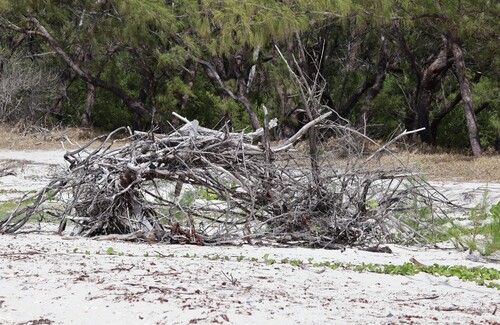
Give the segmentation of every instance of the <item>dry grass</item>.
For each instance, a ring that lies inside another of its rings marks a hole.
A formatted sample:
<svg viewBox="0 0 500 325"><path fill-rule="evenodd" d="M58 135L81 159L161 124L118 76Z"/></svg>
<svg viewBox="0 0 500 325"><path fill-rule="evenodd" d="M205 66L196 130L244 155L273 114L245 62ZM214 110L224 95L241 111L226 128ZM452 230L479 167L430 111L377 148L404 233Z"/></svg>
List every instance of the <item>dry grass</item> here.
<svg viewBox="0 0 500 325"><path fill-rule="evenodd" d="M47 129L35 126L23 127L0 124L0 150L35 150L54 149L65 148L70 149L76 147L68 141L69 140L82 144L99 135L104 133L89 129L65 127L61 128Z"/></svg>
<svg viewBox="0 0 500 325"><path fill-rule="evenodd" d="M500 182L500 155L490 153L478 158L474 158L463 154L438 152L430 153L426 153L404 150L398 150L398 159L387 155L383 156L380 161L381 166L394 167L403 162L404 164L413 165L414 169L422 173L425 179L430 180L439 181L476 182Z"/></svg>
<svg viewBox="0 0 500 325"><path fill-rule="evenodd" d="M407 153L408 159L417 163L417 167L426 175L428 179L435 180L451 180L464 182L469 181L494 182L500 182L500 154L487 154L479 158L475 158L460 154L436 153L431 154Z"/></svg>

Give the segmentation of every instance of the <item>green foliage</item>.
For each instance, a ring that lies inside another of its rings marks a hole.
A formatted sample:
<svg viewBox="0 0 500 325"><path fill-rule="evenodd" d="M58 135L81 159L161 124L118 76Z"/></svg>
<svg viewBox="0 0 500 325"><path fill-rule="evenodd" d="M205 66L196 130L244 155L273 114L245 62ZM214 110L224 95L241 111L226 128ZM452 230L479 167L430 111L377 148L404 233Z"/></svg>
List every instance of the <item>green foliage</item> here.
<svg viewBox="0 0 500 325"><path fill-rule="evenodd" d="M468 267L460 265L444 265L434 264L429 266L411 263L403 263L402 265L386 264L364 263L356 265L354 264L328 261L324 262L316 262L312 263L313 258L307 258L308 264L315 268L324 267L334 270L338 269L351 270L358 272L371 272L383 274L400 275L411 276L422 272L438 276L450 277L454 276L464 281L470 281L491 288L495 288L500 290L500 284L493 281L500 279L500 271L494 268L478 267ZM286 258L281 259L281 264L288 264L294 267L303 267L305 263L301 260ZM262 258L265 264L272 265L278 262L267 253ZM216 254L214 255L205 255L204 258L211 260L231 260L225 256L223 257ZM256 261L256 258L247 258L241 255L236 257L236 261L240 262L245 260L250 261ZM184 257L191 257L187 253Z"/></svg>
<svg viewBox="0 0 500 325"><path fill-rule="evenodd" d="M247 46L251 48L267 45L271 40L276 41L293 34L307 29L315 22L323 20L329 15L324 13L347 14L351 8L349 1L303 1L295 0L284 2L258 0L254 1L245 0L241 1L202 1L196 11L201 13L195 17L193 27L211 55L221 54L227 55Z"/></svg>
<svg viewBox="0 0 500 325"><path fill-rule="evenodd" d="M101 90L98 90L98 95L94 109L93 116L93 126L99 129L108 130L113 130L119 127L124 126L130 126L133 118L133 114L128 110L124 109L124 107L119 103L118 103L105 92Z"/></svg>
<svg viewBox="0 0 500 325"><path fill-rule="evenodd" d="M6 216L11 214L16 208L18 204L16 203L18 202L11 201L8 201L0 203L0 216Z"/></svg>
<svg viewBox="0 0 500 325"><path fill-rule="evenodd" d="M486 203L486 193L483 201L484 202L472 209L468 216L467 220L468 224L464 225L453 222L449 230L450 235L462 246L466 247L471 251L477 251L483 255L490 255L500 250L500 202L488 209Z"/></svg>
<svg viewBox="0 0 500 325"><path fill-rule="evenodd" d="M267 252L263 257L264 262L269 265L271 265L277 262L275 261L277 260L270 258L269 259L269 255Z"/></svg>
<svg viewBox="0 0 500 325"><path fill-rule="evenodd" d="M193 204L197 197L197 191L195 190L186 190L188 191L184 191L181 198L179 202L180 205L183 206L189 207L190 206Z"/></svg>
<svg viewBox="0 0 500 325"><path fill-rule="evenodd" d="M20 209L28 206L34 203L36 199L35 197L31 198L31 199L23 201L20 203L16 200L11 200L3 202L0 202L0 218L2 217L11 215L16 209ZM41 220L47 217L46 215L42 214L40 214L40 219L38 220ZM25 214L21 214L16 218L23 218ZM36 219L31 219L34 220Z"/></svg>
<svg viewBox="0 0 500 325"><path fill-rule="evenodd" d="M377 138L388 139L393 133L399 127L406 116L409 109L408 103L406 101L405 94L401 89L413 87L412 81L408 78L404 76L399 76L390 74L385 78L384 86L381 92L374 100L372 104L373 108L369 114L369 123L370 125L368 131L370 135Z"/></svg>
<svg viewBox="0 0 500 325"><path fill-rule="evenodd" d="M166 36L176 32L176 19L174 14L170 8L166 6L164 2L156 1L128 0L116 1L118 11L126 22L122 26L119 37L125 38L126 42L136 47L149 46L155 46Z"/></svg>
<svg viewBox="0 0 500 325"><path fill-rule="evenodd" d="M131 112L125 109L121 103L117 102L115 98L109 95L109 93L101 89L97 89L97 94L92 115L92 126L99 129L110 131L122 126L131 126L132 116ZM75 80L68 89L67 92L69 100L65 101L64 104L62 114L62 120L65 125L80 125L80 118L84 111L86 95L86 84L81 80Z"/></svg>
<svg viewBox="0 0 500 325"><path fill-rule="evenodd" d="M412 71L408 60L400 60L403 54L393 22L395 17L417 63L422 64L438 52L442 45L441 35L456 34L464 46L468 71L479 71L483 77L472 86L475 109L488 101L490 106L477 116L482 146L492 147L500 126L497 73L499 69L498 43L492 29L484 26L496 26L498 6L492 6L490 1L458 2L450 0L413 2L409 1L325 0L292 0L288 1L242 0L176 1L174 6L167 1L144 0L76 1L0 1L0 41L5 49L0 57L8 57L14 49L32 56L29 61L57 68L65 82L69 69L59 56L46 54L54 51L46 39L34 34L19 44L14 41L21 35L8 27L33 28L27 20L32 15L43 24L62 48L82 69L105 83L98 91L92 116L92 125L107 130L131 123L134 117L117 94L117 88L129 99L140 101L150 111L156 110L155 117L162 130L168 130L172 111L198 121L204 126L213 127L224 117L231 117L235 129L248 129L250 120L244 106L225 92L196 58L215 64L223 82L238 96L235 72L239 69L246 83L250 68L255 64L257 73L250 89L246 94L261 121L263 112L258 109L263 103L271 110L270 115L287 124L297 123L290 115L299 102L296 85L291 81L285 65L278 59L274 45L284 50L290 60L294 54L306 74L312 74L316 68L309 59L303 60L297 50L301 43L312 59L324 54L319 69L326 82L325 97L343 117L358 123L359 111L367 93L363 92L348 111L341 111L364 85L374 81L382 35L387 40L390 63L381 91L369 105L368 123L370 135L384 139L405 122L416 93L417 77ZM462 109L458 106L443 121L437 132L437 143L444 146L463 148L469 145ZM72 125L79 124L87 96L86 84L78 77L67 90L62 116L54 115L54 121ZM442 94L436 94L431 109L433 115L458 92L455 78L450 72L441 82ZM235 57L241 60L241 66L234 70ZM144 122L151 122L151 116L146 116ZM260 54L254 57L257 48Z"/></svg>
<svg viewBox="0 0 500 325"><path fill-rule="evenodd" d="M500 280L500 273L497 269L480 267L474 267L470 268L462 265L450 265L452 266L435 264L428 266L421 265L410 263L405 263L402 265L397 265L387 264L383 265L375 264L363 264L354 267L354 270L359 272L364 271L387 274L412 275L422 272L428 273L437 276L443 276L450 277L455 276L464 281L470 281L475 282L480 285L484 285L491 288L495 288L500 290L500 285L490 280Z"/></svg>
<svg viewBox="0 0 500 325"><path fill-rule="evenodd" d="M446 230L445 226L451 221L447 216L436 216L431 207L421 207L415 203L413 209L399 216L399 219L405 224L415 231L420 237L432 243L442 242L447 240L450 238L450 234ZM399 234L394 234L394 240L404 243L408 243L406 238L399 238Z"/></svg>
<svg viewBox="0 0 500 325"><path fill-rule="evenodd" d="M207 188L201 188L199 192L199 196L201 199L208 200L217 200L219 199L216 193L213 191Z"/></svg>
<svg viewBox="0 0 500 325"><path fill-rule="evenodd" d="M484 226L484 232L488 238L484 250L486 255L491 254L500 250L500 201L495 205L490 208L490 212L491 222Z"/></svg>
<svg viewBox="0 0 500 325"><path fill-rule="evenodd" d="M444 148L468 148L469 140L467 132L465 117L464 111L462 107L458 107L447 115L443 120L440 127L438 128L436 136L436 144Z"/></svg>
<svg viewBox="0 0 500 325"><path fill-rule="evenodd" d="M379 202L378 204L377 200L371 199L367 201L366 206L368 209L373 210L377 209L379 206Z"/></svg>

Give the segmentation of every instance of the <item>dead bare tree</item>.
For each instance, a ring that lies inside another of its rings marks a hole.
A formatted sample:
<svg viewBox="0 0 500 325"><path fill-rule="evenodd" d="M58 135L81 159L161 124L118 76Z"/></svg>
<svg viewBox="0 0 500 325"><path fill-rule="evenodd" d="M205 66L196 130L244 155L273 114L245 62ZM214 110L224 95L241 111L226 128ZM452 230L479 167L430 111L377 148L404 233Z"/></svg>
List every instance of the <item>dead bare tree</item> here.
<svg viewBox="0 0 500 325"><path fill-rule="evenodd" d="M23 60L19 55L15 55L8 58L1 59L3 68L0 78L0 122L15 122L24 121L35 122L40 118L45 117L51 113L51 103L55 96L54 88L58 85L58 78L56 74L33 63L29 60Z"/></svg>

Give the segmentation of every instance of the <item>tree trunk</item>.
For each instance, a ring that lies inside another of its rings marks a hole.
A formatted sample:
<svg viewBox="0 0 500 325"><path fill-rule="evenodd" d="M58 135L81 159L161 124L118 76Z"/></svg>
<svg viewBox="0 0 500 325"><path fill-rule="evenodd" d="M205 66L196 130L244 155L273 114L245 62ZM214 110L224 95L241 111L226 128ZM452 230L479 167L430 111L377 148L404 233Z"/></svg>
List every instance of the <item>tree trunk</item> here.
<svg viewBox="0 0 500 325"><path fill-rule="evenodd" d="M443 37L443 43L441 48L431 63L426 67L422 67L411 52L406 43L401 31L399 31L399 43L402 50L417 77L417 81L415 98L412 109L411 124L413 124L413 129L425 128L425 130L419 133L422 141L425 143L432 144L432 136L429 123L429 114L432 108L432 97L441 81L445 76L451 64L448 59L449 47L448 41Z"/></svg>
<svg viewBox="0 0 500 325"><path fill-rule="evenodd" d="M58 91L58 95L54 105L53 114L59 118L57 119L62 119L64 101L67 97L67 91L70 86L77 76L72 70L68 70L70 71L68 73L64 73L62 77L61 76L62 81L61 85Z"/></svg>
<svg viewBox="0 0 500 325"><path fill-rule="evenodd" d="M84 111L81 117L81 126L84 127L89 127L91 122L91 117L95 101L96 93L96 88L93 84L87 83L87 97Z"/></svg>
<svg viewBox="0 0 500 325"><path fill-rule="evenodd" d="M425 87L421 87L417 91L415 110L416 114L415 126L414 129L425 128L424 130L419 133L421 139L423 143L432 144L432 138L429 121L429 116L430 108L432 101L432 93Z"/></svg>
<svg viewBox="0 0 500 325"><path fill-rule="evenodd" d="M240 54L237 54L234 59L233 71L236 77L237 82L238 92L237 100L243 104L249 116L252 127L255 130L259 129L261 126L252 104L248 97L248 91L246 77L243 72L244 65Z"/></svg>
<svg viewBox="0 0 500 325"><path fill-rule="evenodd" d="M246 95L241 95L241 93L239 97L238 95L238 100L244 105L249 116L252 127L255 131L261 127L257 116L253 108L252 104Z"/></svg>
<svg viewBox="0 0 500 325"><path fill-rule="evenodd" d="M460 85L460 91L464 108L470 143L473 154L476 158L483 154L482 153L477 125L477 122L472 103L472 96L470 88L470 85L465 73L465 65L462 48L454 37L450 38L452 45L452 50L454 58L456 74Z"/></svg>
<svg viewBox="0 0 500 325"><path fill-rule="evenodd" d="M496 139L495 144L495 150L500 153L500 130L498 130Z"/></svg>

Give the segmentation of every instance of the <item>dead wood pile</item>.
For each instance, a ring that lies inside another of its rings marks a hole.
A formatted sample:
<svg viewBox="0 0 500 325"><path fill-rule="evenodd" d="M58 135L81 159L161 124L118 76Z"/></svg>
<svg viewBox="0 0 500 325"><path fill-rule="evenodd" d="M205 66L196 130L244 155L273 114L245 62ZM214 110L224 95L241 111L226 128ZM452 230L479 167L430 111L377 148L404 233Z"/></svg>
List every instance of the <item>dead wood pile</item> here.
<svg viewBox="0 0 500 325"><path fill-rule="evenodd" d="M270 241L314 247L334 248L346 244L370 245L393 240L424 241L426 237L421 230L433 231L431 219L435 217L431 207L437 196L422 180L404 166L385 168L367 166L388 149L384 146L367 158L359 144L366 140L356 131L324 120L328 114L324 114L306 125L290 139L273 147L263 135L267 129L252 133L233 133L224 129L214 130L201 127L196 120L190 121L179 116L185 125L171 134L138 133L113 141L125 128L119 129L105 137L99 137L76 150L68 151L64 157L70 166L56 177L40 192L23 200L14 213L0 221L0 232L10 233L19 231L31 218L53 216L60 224L59 231L64 231L67 225L72 225L71 235L92 236L114 235L119 238L180 243L210 244ZM337 148L342 146L342 156L349 150L349 159L338 159L339 154L325 143L316 176L302 150L292 150L291 145L306 133L307 129L320 126L321 130L336 134ZM431 211L422 219L422 210ZM97 143L101 144L95 149L90 149Z"/></svg>

